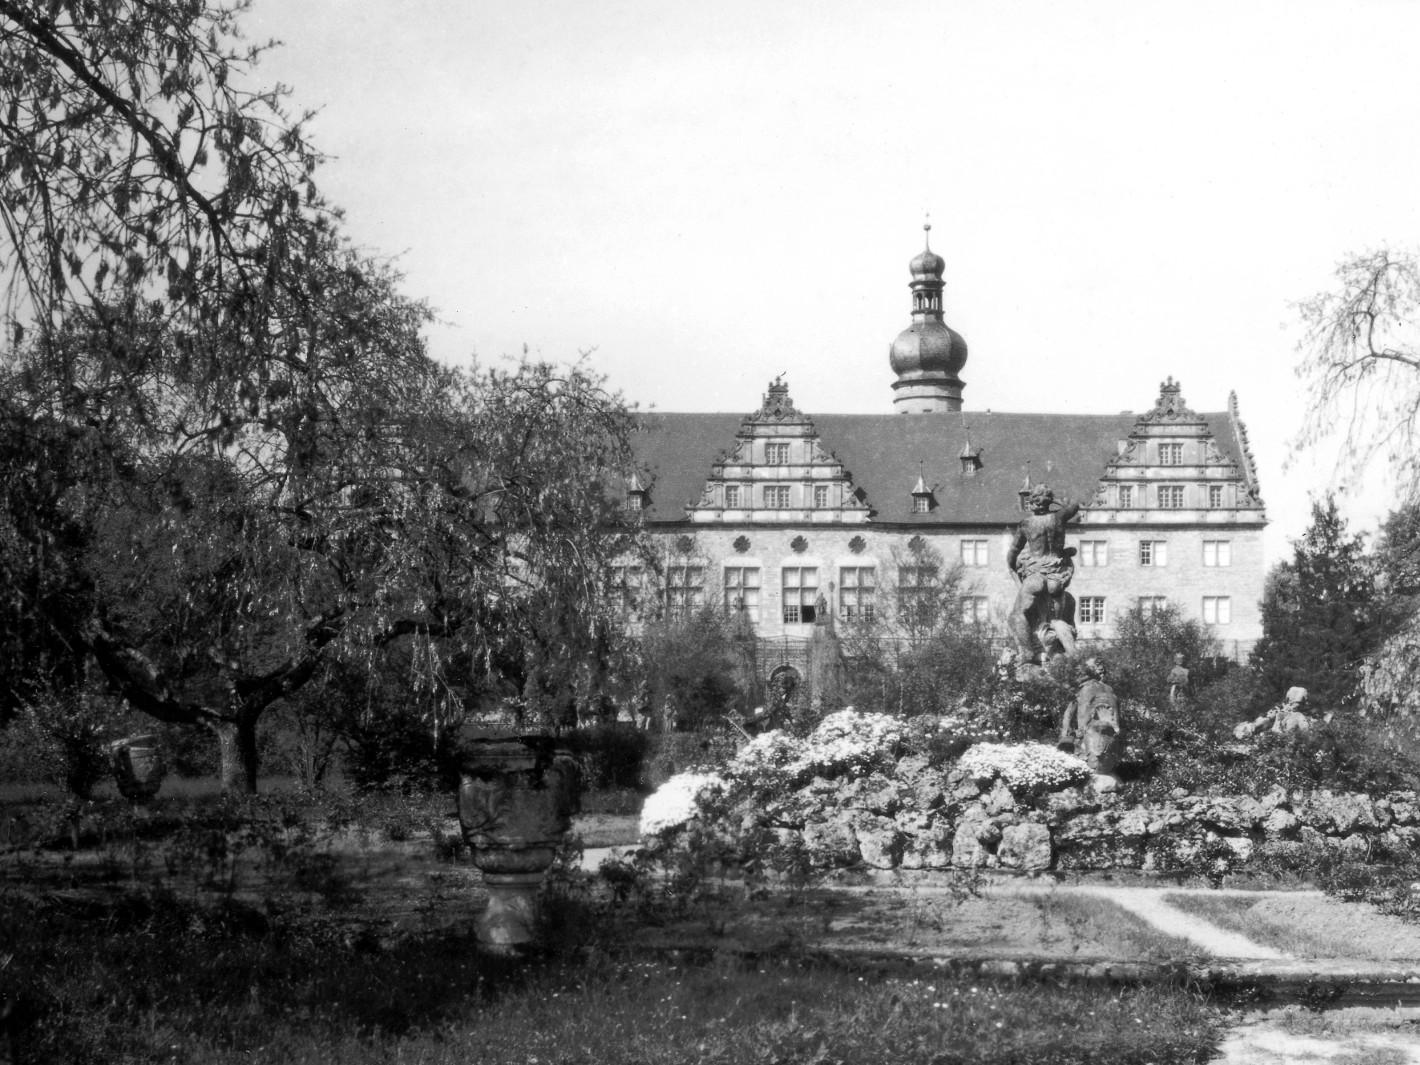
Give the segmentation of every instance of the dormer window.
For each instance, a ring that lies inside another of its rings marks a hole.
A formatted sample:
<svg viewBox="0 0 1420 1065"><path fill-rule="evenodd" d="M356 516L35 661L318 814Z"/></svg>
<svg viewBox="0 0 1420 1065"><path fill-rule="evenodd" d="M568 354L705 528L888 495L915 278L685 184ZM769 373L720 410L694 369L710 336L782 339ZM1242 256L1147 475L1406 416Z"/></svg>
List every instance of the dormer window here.
<svg viewBox="0 0 1420 1065"><path fill-rule="evenodd" d="M645 510L648 504L647 493L641 489L627 490L623 505L624 510L628 512L640 512Z"/></svg>
<svg viewBox="0 0 1420 1065"><path fill-rule="evenodd" d="M927 486L924 474L919 473L917 481L912 490L912 514L926 514L932 509L933 501L933 490Z"/></svg>

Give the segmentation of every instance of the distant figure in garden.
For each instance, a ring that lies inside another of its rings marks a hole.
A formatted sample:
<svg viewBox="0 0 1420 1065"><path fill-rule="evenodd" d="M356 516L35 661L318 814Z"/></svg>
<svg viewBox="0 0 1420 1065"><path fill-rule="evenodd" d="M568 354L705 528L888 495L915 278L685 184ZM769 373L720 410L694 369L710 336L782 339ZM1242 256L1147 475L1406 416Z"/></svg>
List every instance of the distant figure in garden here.
<svg viewBox="0 0 1420 1065"><path fill-rule="evenodd" d="M1184 665L1184 655L1176 652L1173 657L1173 666L1167 677L1169 688L1168 699L1171 707L1177 708L1183 705L1191 694L1190 687L1190 672Z"/></svg>
<svg viewBox="0 0 1420 1065"><path fill-rule="evenodd" d="M1293 685L1287 692L1283 702L1255 720L1239 724L1234 730L1234 738L1247 739L1261 732L1284 734L1307 731L1312 726L1312 719L1302 710L1308 697L1307 688Z"/></svg>
<svg viewBox="0 0 1420 1065"><path fill-rule="evenodd" d="M1007 565L1019 585L1018 594L1008 614L1009 627L1024 663L1038 663L1048 641L1038 639L1034 633L1041 627L1049 631L1048 642L1057 643L1066 654L1074 651L1073 612L1066 591L1075 571L1071 555L1065 546L1065 525L1079 514L1079 505L1063 495L1057 506L1054 494L1047 485L1039 484L1032 489L1028 498L1031 513L1021 521L1007 556Z"/></svg>
<svg viewBox="0 0 1420 1065"><path fill-rule="evenodd" d="M1123 739L1119 716L1118 700L1112 688L1105 682L1103 665L1094 657L1085 660L1081 668L1082 680L1074 700L1066 709L1060 732L1061 746L1073 746L1074 751L1095 773L1109 773L1117 766L1123 755Z"/></svg>

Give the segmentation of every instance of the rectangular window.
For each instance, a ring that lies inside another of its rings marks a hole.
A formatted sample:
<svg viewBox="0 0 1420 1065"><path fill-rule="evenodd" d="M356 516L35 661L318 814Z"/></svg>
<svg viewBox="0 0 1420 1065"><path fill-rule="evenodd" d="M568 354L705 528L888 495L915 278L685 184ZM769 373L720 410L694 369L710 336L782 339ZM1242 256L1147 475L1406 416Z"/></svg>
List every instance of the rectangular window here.
<svg viewBox="0 0 1420 1065"><path fill-rule="evenodd" d="M1226 596L1205 596L1202 601L1203 613L1203 621L1208 624L1219 625L1231 624L1231 598Z"/></svg>
<svg viewBox="0 0 1420 1065"><path fill-rule="evenodd" d="M875 609L876 575L875 567L840 567L839 594L840 616L849 619L869 620L874 617Z"/></svg>
<svg viewBox="0 0 1420 1065"><path fill-rule="evenodd" d="M815 485L813 488L813 506L818 509L826 509L829 505L830 488L826 485Z"/></svg>
<svg viewBox="0 0 1420 1065"><path fill-rule="evenodd" d="M1097 596L1083 596L1078 600L1079 614L1079 621L1083 624L1103 624L1106 616L1105 605L1105 598Z"/></svg>
<svg viewBox="0 0 1420 1065"><path fill-rule="evenodd" d="M1161 567L1167 565L1167 542L1159 540L1140 540L1139 545L1139 565L1144 566Z"/></svg>
<svg viewBox="0 0 1420 1065"><path fill-rule="evenodd" d="M898 569L898 619L907 627L917 630L934 627L936 603L935 597L938 581L938 568L933 565L900 565Z"/></svg>
<svg viewBox="0 0 1420 1065"><path fill-rule="evenodd" d="M1229 540L1204 540L1203 545L1203 563L1205 567L1227 567L1231 565L1231 545Z"/></svg>
<svg viewBox="0 0 1420 1065"><path fill-rule="evenodd" d="M1118 488L1118 506L1123 509L1131 509L1134 505L1134 491L1133 486L1127 485L1120 485Z"/></svg>
<svg viewBox="0 0 1420 1065"><path fill-rule="evenodd" d="M737 485L726 485L724 491L724 504L726 508L738 508L740 505L740 487Z"/></svg>
<svg viewBox="0 0 1420 1065"><path fill-rule="evenodd" d="M666 567L666 598L668 615L676 617L687 616L704 603L704 570L702 566L674 565Z"/></svg>
<svg viewBox="0 0 1420 1065"><path fill-rule="evenodd" d="M1143 596L1138 598L1138 604L1140 612L1146 616L1151 615L1160 611L1167 605L1167 598L1163 596Z"/></svg>
<svg viewBox="0 0 1420 1065"><path fill-rule="evenodd" d="M623 505L623 510L630 512L638 512L645 509L646 493L639 490L627 491Z"/></svg>
<svg viewBox="0 0 1420 1065"><path fill-rule="evenodd" d="M1158 447L1160 465L1171 466L1182 465L1183 443L1160 443Z"/></svg>
<svg viewBox="0 0 1420 1065"><path fill-rule="evenodd" d="M788 465L790 456L790 444L782 442L771 442L766 445L766 460L768 465Z"/></svg>
<svg viewBox="0 0 1420 1065"><path fill-rule="evenodd" d="M913 513L928 513L930 509L930 497L924 494L919 494L913 496Z"/></svg>
<svg viewBox="0 0 1420 1065"><path fill-rule="evenodd" d="M609 590L613 604L622 616L630 616L636 613L640 605L644 584L644 571L640 565L619 565L611 567L609 577Z"/></svg>
<svg viewBox="0 0 1420 1065"><path fill-rule="evenodd" d="M1180 485L1163 485L1158 487L1158 505L1160 509L1182 509L1184 505L1184 488Z"/></svg>
<svg viewBox="0 0 1420 1065"><path fill-rule="evenodd" d="M1224 490L1222 485L1210 485L1208 488L1208 507L1215 509L1222 508L1224 504Z"/></svg>
<svg viewBox="0 0 1420 1065"><path fill-rule="evenodd" d="M971 625L984 625L990 623L989 602L988 596L963 596L961 600L962 616L962 622Z"/></svg>
<svg viewBox="0 0 1420 1065"><path fill-rule="evenodd" d="M724 571L724 601L727 609L732 612L743 606L752 619L758 619L761 585L761 570L757 567L726 567Z"/></svg>
<svg viewBox="0 0 1420 1065"><path fill-rule="evenodd" d="M988 549L989 541L985 539L963 539L961 543L961 562L963 566L983 567L988 565Z"/></svg>
<svg viewBox="0 0 1420 1065"><path fill-rule="evenodd" d="M783 621L788 624L811 623L815 621L818 592L818 573L816 567L783 567L781 578Z"/></svg>
<svg viewBox="0 0 1420 1065"><path fill-rule="evenodd" d="M1077 554L1078 565L1089 567L1101 567L1107 565L1108 559L1108 542L1104 540L1085 540L1080 542Z"/></svg>
<svg viewBox="0 0 1420 1065"><path fill-rule="evenodd" d="M788 485L766 485L763 490L764 507L768 509L787 509L790 504L790 490Z"/></svg>

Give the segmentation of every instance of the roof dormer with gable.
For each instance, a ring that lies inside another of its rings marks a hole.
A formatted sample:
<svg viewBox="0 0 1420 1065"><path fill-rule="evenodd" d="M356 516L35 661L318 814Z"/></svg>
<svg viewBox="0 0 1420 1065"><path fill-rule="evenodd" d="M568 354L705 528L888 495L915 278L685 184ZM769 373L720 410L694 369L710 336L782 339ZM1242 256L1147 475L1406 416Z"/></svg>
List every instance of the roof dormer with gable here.
<svg viewBox="0 0 1420 1065"><path fill-rule="evenodd" d="M1141 524L1264 522L1265 516L1235 396L1231 396L1227 419L1232 438L1221 443L1213 431L1219 417L1199 415L1187 406L1178 383L1171 377L1162 383L1154 408L1138 416L1127 438L1120 439L1116 455L1107 464L1089 507L1089 520Z"/></svg>
<svg viewBox="0 0 1420 1065"><path fill-rule="evenodd" d="M759 409L743 418L731 447L716 458L698 501L687 507L687 515L693 523L718 522L783 523L787 522L840 523L867 522L872 510L842 462L824 448L813 420L796 408L781 376L770 383Z"/></svg>

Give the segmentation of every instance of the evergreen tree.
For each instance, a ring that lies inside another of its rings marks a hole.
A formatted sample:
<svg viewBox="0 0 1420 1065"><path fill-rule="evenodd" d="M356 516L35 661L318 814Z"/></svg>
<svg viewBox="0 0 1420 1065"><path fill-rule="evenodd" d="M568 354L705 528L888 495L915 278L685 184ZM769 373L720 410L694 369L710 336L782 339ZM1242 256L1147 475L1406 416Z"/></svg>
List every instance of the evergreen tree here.
<svg viewBox="0 0 1420 1065"><path fill-rule="evenodd" d="M1252 663L1259 673L1266 698L1279 701L1289 687L1299 685L1307 689L1314 707L1332 709L1350 705L1354 700L1360 663L1383 639L1389 608L1376 595L1372 560L1367 556L1361 535L1350 533L1331 496L1313 503L1311 524L1294 546L1293 559L1277 565L1267 578L1262 606L1263 636L1253 651Z"/></svg>

